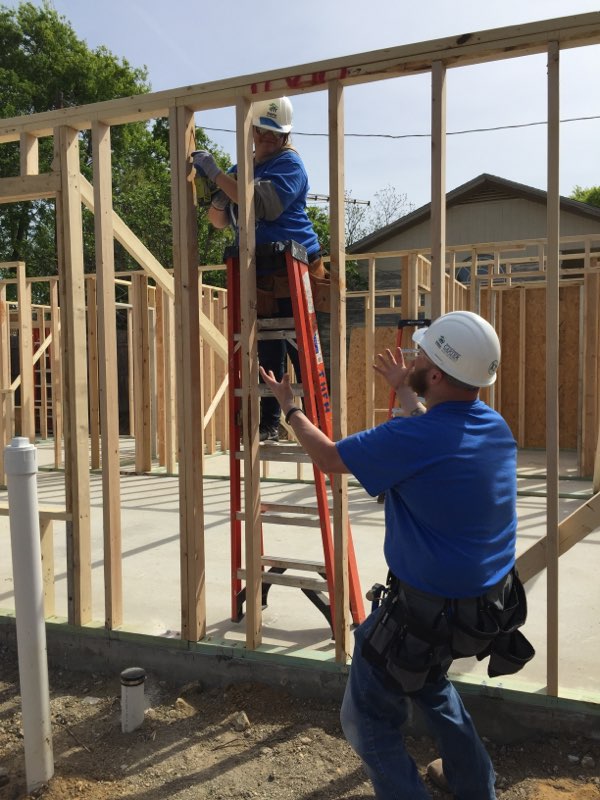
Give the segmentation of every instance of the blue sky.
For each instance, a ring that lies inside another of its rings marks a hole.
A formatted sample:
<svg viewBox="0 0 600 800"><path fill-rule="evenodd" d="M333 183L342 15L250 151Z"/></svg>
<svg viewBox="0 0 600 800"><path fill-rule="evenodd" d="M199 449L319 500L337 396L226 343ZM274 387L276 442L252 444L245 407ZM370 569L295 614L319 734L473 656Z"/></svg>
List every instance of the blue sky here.
<svg viewBox="0 0 600 800"><path fill-rule="evenodd" d="M102 44L134 66L147 66L153 90L171 89L180 86L248 74L468 32L599 10L597 0L429 0L419 3L396 0L303 0L299 2L231 0L227 3L180 0L53 0L52 4L92 49ZM448 71L447 104L448 131L536 122L546 119L546 57L541 55ZM484 171L540 188L546 189L546 126L535 127L448 136L447 154L447 187L449 191ZM430 200L430 142L428 138L384 139L347 137L345 166L346 186L354 198L368 200L389 184L417 207ZM418 75L352 87L345 91L345 132L365 134L428 134L430 126L430 76ZM561 54L561 118L600 116L600 47L568 49ZM561 124L561 194L569 194L576 184L587 186L600 183L600 119ZM313 93L294 98L296 145L305 160L313 193L328 193L327 137L303 136L299 134L327 132L327 94ZM198 123L210 128L234 128L234 110L226 109L198 115ZM209 131L210 137L234 157L235 141L233 133ZM0 0L3 5L17 6L16 0Z"/></svg>

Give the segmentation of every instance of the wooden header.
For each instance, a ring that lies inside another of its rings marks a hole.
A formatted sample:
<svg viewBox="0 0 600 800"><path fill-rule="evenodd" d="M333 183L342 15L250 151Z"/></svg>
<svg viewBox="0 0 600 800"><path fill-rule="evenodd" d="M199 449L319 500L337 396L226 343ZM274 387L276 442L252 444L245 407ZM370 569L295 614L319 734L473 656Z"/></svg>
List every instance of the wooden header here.
<svg viewBox="0 0 600 800"><path fill-rule="evenodd" d="M348 56L261 73L122 98L104 102L0 120L0 143L18 141L22 132L37 136L51 136L56 126L69 126L79 130L90 129L94 120L113 125L167 116L169 108L184 106L197 111L232 105L242 96L256 100L283 94L292 95L309 91L326 90L330 81L339 81L343 86L403 75L429 71L433 62L441 62L448 68L546 52L549 42L557 42L561 49L600 43L600 11L583 14L470 33Z"/></svg>

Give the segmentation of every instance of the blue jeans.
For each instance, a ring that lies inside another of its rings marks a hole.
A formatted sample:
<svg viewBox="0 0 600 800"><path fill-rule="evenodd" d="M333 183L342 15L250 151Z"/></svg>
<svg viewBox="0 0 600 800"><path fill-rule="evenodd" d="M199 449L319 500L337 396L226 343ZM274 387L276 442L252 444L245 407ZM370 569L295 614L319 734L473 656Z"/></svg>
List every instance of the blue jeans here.
<svg viewBox="0 0 600 800"><path fill-rule="evenodd" d="M355 648L349 677L341 710L341 724L347 740L362 760L379 800L430 800L431 796L420 778L414 761L405 749L401 728L408 718L409 700L400 688L396 689L384 684L383 673L361 655L362 643L372 626L376 615L372 613L355 632ZM443 762L444 772L456 800L495 800L495 775L491 761L456 690L444 674L437 682L425 684L422 689L411 695L412 701L420 708L435 739Z"/></svg>

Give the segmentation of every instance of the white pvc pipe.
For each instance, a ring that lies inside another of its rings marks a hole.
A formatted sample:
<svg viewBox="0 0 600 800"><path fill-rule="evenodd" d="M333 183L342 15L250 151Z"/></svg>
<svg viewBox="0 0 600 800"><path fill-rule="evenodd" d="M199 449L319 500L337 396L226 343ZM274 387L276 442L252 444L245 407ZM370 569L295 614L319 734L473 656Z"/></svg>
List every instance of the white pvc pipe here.
<svg viewBox="0 0 600 800"><path fill-rule="evenodd" d="M17 639L27 788L29 793L47 782L54 774L45 627L43 605L43 589L37 487L37 450L26 437L15 437L4 452L7 481L12 554Z"/></svg>
<svg viewBox="0 0 600 800"><path fill-rule="evenodd" d="M145 708L144 689L144 683L146 676L144 668L134 667L121 671L121 724L122 732L127 733L136 730L144 721Z"/></svg>

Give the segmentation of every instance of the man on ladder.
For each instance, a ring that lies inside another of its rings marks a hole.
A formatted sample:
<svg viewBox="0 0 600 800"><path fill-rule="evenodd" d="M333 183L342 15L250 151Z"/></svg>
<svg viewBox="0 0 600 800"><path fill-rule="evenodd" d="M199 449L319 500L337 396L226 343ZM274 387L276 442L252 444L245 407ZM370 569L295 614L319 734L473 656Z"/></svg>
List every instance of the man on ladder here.
<svg viewBox="0 0 600 800"><path fill-rule="evenodd" d="M516 442L502 417L478 399L478 390L495 382L501 349L494 328L476 313L458 311L446 314L412 335L420 350L411 368L405 366L401 349L378 356L377 370L394 389L406 414L335 443L316 428L294 404L288 375L280 382L261 368L262 376L278 399L298 440L320 469L328 473L353 473L373 497L385 490L386 531L384 553L390 571L384 599L355 633L355 647L341 715L345 736L362 759L379 800L394 798L427 800L430 796L404 746L401 727L407 718L409 698L423 710L442 756L427 767L431 781L464 800L495 800L495 776L491 761L447 673L454 658L477 655L479 659L489 656L489 677L516 672L533 656L533 648L518 629L526 620L525 594L514 569L516 540ZM424 397L425 407L420 407L418 397Z"/></svg>
<svg viewBox="0 0 600 800"><path fill-rule="evenodd" d="M321 247L306 210L308 179L302 160L290 142L293 108L288 97L256 102L253 107L254 183L257 248L276 242L294 240L306 250L317 311L329 311L328 278L321 255ZM216 188L208 214L210 222L216 227L224 228L233 223L235 229L238 189L236 180L237 168L233 167L228 174L222 172L209 152L197 151L193 157L196 168L213 182ZM279 267L279 261L262 258L260 265L257 259L257 317L262 318L291 318L293 314L287 272ZM288 355L297 374L299 369L296 349L284 339L267 339L259 342L258 353L260 362L281 380ZM275 397L262 397L259 432L261 442L278 442L280 409Z"/></svg>
<svg viewBox="0 0 600 800"><path fill-rule="evenodd" d="M289 276L300 269L300 264L307 265L310 278L311 307L320 312L329 312L329 279L324 267L319 242L306 211L308 180L302 160L290 142L293 109L289 98L284 97L253 103L254 179L254 209L256 221L257 317L262 320L290 322L296 327L305 314L298 306L305 294ZM232 561L232 619L240 620L246 596L242 582L244 571L241 566L241 481L238 449L241 427L239 400L236 396L240 381L239 354L234 341L240 330L238 262L236 254L231 254L228 263L228 318L230 353L229 357ZM197 174L209 180L213 185L212 199L208 214L209 220L215 227L222 228L232 225L237 235L237 204L238 200L237 167L224 174L209 151L197 151L192 155ZM314 353L309 354L305 344L303 359L292 336L275 330L258 336L258 360L278 377L282 378L289 355L298 381L312 381L312 368L307 366ZM315 588L320 581L314 580L312 589L302 589L333 624L333 549L324 475L315 473L319 516L323 542L324 560L323 566L313 565L320 578L325 578L328 598ZM268 394L261 396L259 430L260 442L266 445L278 443L281 410L275 396ZM276 567L263 551L262 601L265 605L270 582L287 569L303 569L300 560L278 559ZM364 616L355 557L350 540L349 546L350 602L353 620L358 623ZM298 245L302 255L298 260L279 246L282 242L292 246ZM280 575L276 580L293 585L302 585L296 577ZM326 413L314 417L322 426L327 424ZM269 514L261 514L261 524L269 520Z"/></svg>

